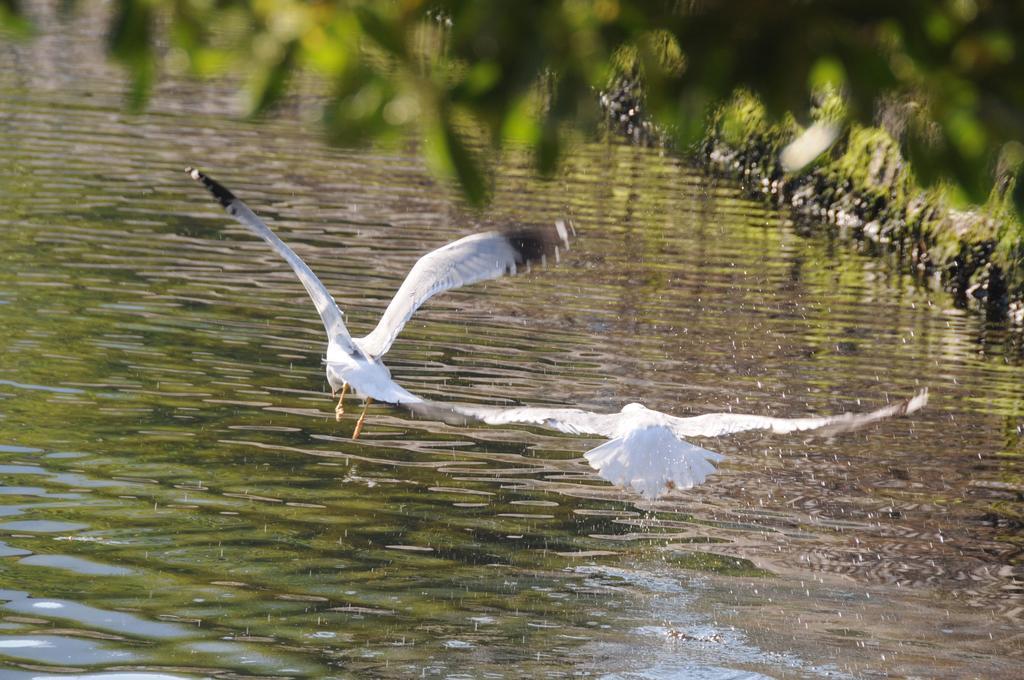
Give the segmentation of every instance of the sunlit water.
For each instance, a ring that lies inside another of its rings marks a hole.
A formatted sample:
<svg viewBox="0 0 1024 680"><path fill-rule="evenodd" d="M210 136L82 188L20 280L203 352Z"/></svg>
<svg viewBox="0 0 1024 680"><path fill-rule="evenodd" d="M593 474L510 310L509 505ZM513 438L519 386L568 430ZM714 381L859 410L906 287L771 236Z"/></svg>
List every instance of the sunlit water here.
<svg viewBox="0 0 1024 680"><path fill-rule="evenodd" d="M23 45L0 42L0 650L0 676L7 677L185 678L215 676L637 677L1004 676L1018 671L1021 655L1024 372L1018 340L948 306L946 295L921 289L883 259L856 255L821 236L801 237L783 217L743 198L738 190L650 152L606 144L578 145L555 181L533 180L528 159L514 155L499 162L493 207L473 215L426 171L415 148L352 152L327 148L300 112L260 124L239 122L229 86L166 85L143 116L124 113L121 78L104 60L97 23L74 17L46 20L42 35ZM603 483L579 456L596 441L527 428L452 427L374 406L360 442L349 440L359 401L338 424L322 371L323 331L304 291L281 260L231 222L181 170L192 162L210 171L261 211L335 292L355 333L369 330L418 254L478 228L573 217L581 236L560 268L446 294L421 309L388 356L394 377L411 390L436 399L615 409L632 400L681 415L726 410L791 416L871 408L929 385L932 404L918 416L832 439L754 434L701 443L728 456L707 485L648 505Z"/></svg>

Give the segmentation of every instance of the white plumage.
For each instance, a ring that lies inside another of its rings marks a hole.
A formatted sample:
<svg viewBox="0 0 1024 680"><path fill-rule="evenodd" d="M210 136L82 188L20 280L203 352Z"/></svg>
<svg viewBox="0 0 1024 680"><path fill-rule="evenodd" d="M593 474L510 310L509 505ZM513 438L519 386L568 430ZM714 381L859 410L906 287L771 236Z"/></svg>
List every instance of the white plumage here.
<svg viewBox="0 0 1024 680"><path fill-rule="evenodd" d="M428 299L437 293L510 274L515 274L521 266L529 267L535 261L546 262L549 252L558 262L562 249L568 249L571 225L558 220L551 228L535 228L501 232L489 232L470 235L447 244L421 257L412 268L372 332L356 341L362 350L372 357L379 357L386 353L398 334L417 309ZM540 248L534 253L530 248Z"/></svg>
<svg viewBox="0 0 1024 680"><path fill-rule="evenodd" d="M782 434L798 431L816 430L822 433L836 433L856 429L887 418L913 413L927 405L928 391L924 390L910 398L864 414L844 413L839 415L801 418L782 418L730 413L714 413L691 417L678 417L649 409L638 403L626 404L619 413L595 413L578 409L521 407L510 408L433 404L434 411L441 409L492 425L516 423L539 425L570 434L589 434L607 437L609 441L585 453L584 457L603 479L651 499L675 489L687 489L702 483L715 469L714 464L723 460L722 455L687 442L684 437L717 437L749 430L767 430Z"/></svg>
<svg viewBox="0 0 1024 680"><path fill-rule="evenodd" d="M440 292L517 272L521 268L529 268L533 262L547 263L548 259L559 260L562 251L568 249L573 226L564 220L548 226L520 228L474 234L452 242L421 257L411 270L372 332L361 338L352 338L345 324L344 315L327 289L307 265L258 217L240 200L218 182L194 168L186 168L190 177L204 185L233 218L265 241L288 262L314 302L327 332L326 374L333 391L342 390L342 400L348 387L368 398L395 404L413 404L423 401L392 380L389 371L381 359L411 316L427 299ZM358 436L361 420L353 436ZM339 401L338 414L344 413Z"/></svg>

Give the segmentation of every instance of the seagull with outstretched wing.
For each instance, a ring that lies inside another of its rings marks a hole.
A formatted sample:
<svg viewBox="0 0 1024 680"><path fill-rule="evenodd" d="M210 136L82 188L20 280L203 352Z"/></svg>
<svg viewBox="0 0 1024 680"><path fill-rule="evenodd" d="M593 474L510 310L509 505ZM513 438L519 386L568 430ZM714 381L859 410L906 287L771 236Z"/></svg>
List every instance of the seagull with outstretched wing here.
<svg viewBox="0 0 1024 680"><path fill-rule="evenodd" d="M588 434L606 437L609 441L585 453L584 457L602 478L651 500L674 489L688 489L704 482L707 476L715 471L714 463L720 462L724 456L686 441L685 437L718 437L751 430L766 430L781 434L813 430L823 434L833 434L857 429L884 419L911 414L927 405L928 393L926 388L914 396L867 413L847 413L831 416L785 418L729 413L713 413L690 417L678 417L649 409L638 403L626 404L619 413L598 413L568 408L471 406L433 403L418 404L411 410L450 420L452 416L497 425L516 423L538 425L570 434Z"/></svg>
<svg viewBox="0 0 1024 680"><path fill-rule="evenodd" d="M413 313L429 298L441 292L529 269L535 263L557 262L575 233L570 222L560 221L548 226L532 226L473 234L447 244L421 257L412 268L372 332L362 338L352 338L345 324L344 315L327 289L309 267L247 206L222 185L198 170L190 167L185 170L191 178L203 184L232 217L266 242L288 262L314 302L327 332L326 375L334 394L340 393L336 414L339 419L344 412L343 401L349 387L366 398L365 405L353 431L353 438L358 438L365 420L366 409L373 400L395 404L413 404L423 401L393 381L382 358Z"/></svg>

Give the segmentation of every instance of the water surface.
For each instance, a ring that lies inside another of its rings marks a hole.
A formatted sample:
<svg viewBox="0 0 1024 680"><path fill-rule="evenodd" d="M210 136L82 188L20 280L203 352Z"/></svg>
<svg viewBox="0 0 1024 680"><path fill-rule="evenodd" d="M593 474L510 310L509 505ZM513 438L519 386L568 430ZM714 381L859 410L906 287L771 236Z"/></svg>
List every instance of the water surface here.
<svg viewBox="0 0 1024 680"><path fill-rule="evenodd" d="M426 171L415 146L350 152L323 146L305 103L262 123L240 121L228 85L165 84L142 116L124 113L121 75L107 65L94 18L54 15L32 43L0 43L0 498L0 672L14 678L77 672L80 677L138 677L566 676L714 678L1009 675L1020 667L1024 381L1019 338L955 309L883 258L860 255L824 236L804 237L782 216L672 159L614 144L579 143L553 182L533 179L529 159L513 152L498 161L494 205L472 214ZM924 413L837 438L750 434L701 443L728 456L707 485L654 503L642 503L597 479L579 455L598 442L520 426L454 428L374 405L361 441L350 441L354 415L336 423L322 370L323 330L301 286L278 257L233 223L181 171L189 163L208 170L261 212L334 291L355 333L369 331L413 261L423 252L476 229L572 217L581 233L577 246L560 268L449 293L423 307L388 354L394 378L431 399L617 409L630 400L682 415L727 410L788 416L872 408L929 385L933 401Z"/></svg>

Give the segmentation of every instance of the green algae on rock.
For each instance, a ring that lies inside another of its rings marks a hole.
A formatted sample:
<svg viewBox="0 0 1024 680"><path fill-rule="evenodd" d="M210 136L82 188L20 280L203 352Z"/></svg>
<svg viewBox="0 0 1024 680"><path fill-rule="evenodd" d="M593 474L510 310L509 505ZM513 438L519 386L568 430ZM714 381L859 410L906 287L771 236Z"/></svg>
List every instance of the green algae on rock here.
<svg viewBox="0 0 1024 680"><path fill-rule="evenodd" d="M775 206L789 208L805 228L823 224L835 225L843 236L893 250L923 278L934 278L952 294L957 305L986 313L988 318L1024 322L1024 227L1015 215L1011 201L1021 160L1006 152L997 171L998 180L986 205L963 209L956 207L952 191L944 187L921 188L901 151L899 142L885 128L854 124L846 127L827 151L798 171L787 171L779 155L806 130L790 114L773 123L757 98L742 90L712 115L709 134L700 148L699 158L708 171L739 179L749 193L767 198ZM639 76L626 74L617 76L599 98L609 130L641 146L668 148L671 139L644 115L643 87ZM824 122L840 126L846 115L841 97L826 93L818 98L812 111L815 124Z"/></svg>
<svg viewBox="0 0 1024 680"><path fill-rule="evenodd" d="M950 191L943 188L921 189L895 138L882 128L851 124L831 148L801 171L787 172L779 160L781 151L804 131L790 116L779 122L770 122L763 106L750 94L740 93L714 114L710 135L702 147L702 159L711 171L739 178L750 192L762 195L776 205L792 209L796 218L811 224L833 224L851 238L866 240L893 249L921 274L936 277L953 295L957 305L981 310L990 318L1024 321L1024 229L1008 205L1016 183L1014 158L1004 162L988 203L967 209L956 208ZM834 97L824 97L814 113L820 121L836 115Z"/></svg>

